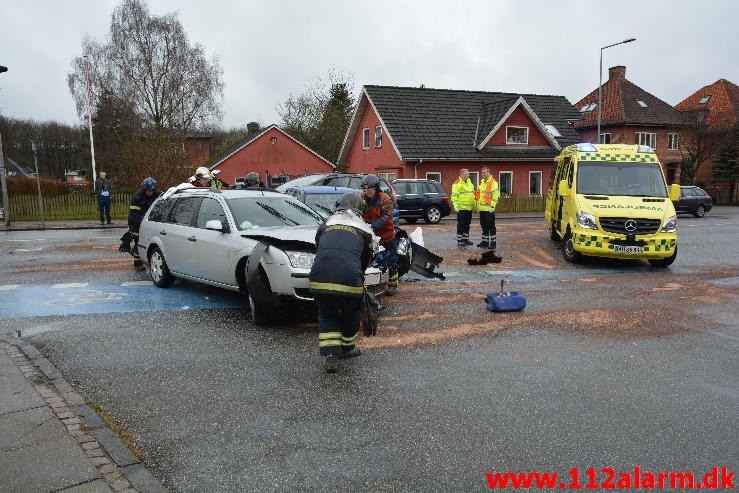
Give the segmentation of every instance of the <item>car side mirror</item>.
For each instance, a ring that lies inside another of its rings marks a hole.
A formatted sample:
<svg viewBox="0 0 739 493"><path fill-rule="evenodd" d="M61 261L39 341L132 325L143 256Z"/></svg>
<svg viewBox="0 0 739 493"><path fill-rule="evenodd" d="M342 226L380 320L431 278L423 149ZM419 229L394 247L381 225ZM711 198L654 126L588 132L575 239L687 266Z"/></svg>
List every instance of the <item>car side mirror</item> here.
<svg viewBox="0 0 739 493"><path fill-rule="evenodd" d="M566 197L570 196L571 191L569 186L567 180L561 180L558 184L558 194L561 196Z"/></svg>
<svg viewBox="0 0 739 493"><path fill-rule="evenodd" d="M669 193L669 197L671 201L678 201L681 197L681 189L679 184L672 184L670 187Z"/></svg>
<svg viewBox="0 0 739 493"><path fill-rule="evenodd" d="M220 231L223 233L228 233L230 229L225 221L217 220L213 219L207 221L205 225L205 229L212 230Z"/></svg>

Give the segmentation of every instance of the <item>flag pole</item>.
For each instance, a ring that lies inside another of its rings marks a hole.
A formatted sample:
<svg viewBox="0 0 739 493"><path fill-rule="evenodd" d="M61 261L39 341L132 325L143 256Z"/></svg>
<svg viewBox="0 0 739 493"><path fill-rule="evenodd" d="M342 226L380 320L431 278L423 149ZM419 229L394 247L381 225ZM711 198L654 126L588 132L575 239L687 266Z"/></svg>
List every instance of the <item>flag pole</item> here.
<svg viewBox="0 0 739 493"><path fill-rule="evenodd" d="M90 138L90 144L92 167L92 179L93 187L97 178L95 158L92 123L91 120L91 91L89 71L88 55L84 55L86 85L87 97L88 123Z"/></svg>

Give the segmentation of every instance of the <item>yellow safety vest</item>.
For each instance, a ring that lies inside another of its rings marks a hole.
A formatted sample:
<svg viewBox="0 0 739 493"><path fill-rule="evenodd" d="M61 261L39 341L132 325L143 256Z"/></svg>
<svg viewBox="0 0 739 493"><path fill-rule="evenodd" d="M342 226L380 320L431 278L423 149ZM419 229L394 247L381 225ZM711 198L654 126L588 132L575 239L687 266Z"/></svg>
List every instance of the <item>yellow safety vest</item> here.
<svg viewBox="0 0 739 493"><path fill-rule="evenodd" d="M452 185L451 201L455 210L459 211L472 210L475 204L474 186L469 178L463 181L459 177Z"/></svg>

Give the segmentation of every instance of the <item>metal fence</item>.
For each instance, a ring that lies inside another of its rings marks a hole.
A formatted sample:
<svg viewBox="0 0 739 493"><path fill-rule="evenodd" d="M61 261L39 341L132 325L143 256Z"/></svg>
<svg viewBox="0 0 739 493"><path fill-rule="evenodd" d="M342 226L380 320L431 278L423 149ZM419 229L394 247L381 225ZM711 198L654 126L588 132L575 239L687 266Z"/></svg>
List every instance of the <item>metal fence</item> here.
<svg viewBox="0 0 739 493"><path fill-rule="evenodd" d="M73 193L50 198L44 197L43 201L44 215L44 220L61 220L98 219L99 215L97 201L95 195L88 193ZM38 195L20 195L9 197L9 204L10 220L15 221L28 221L41 220L41 214L39 208ZM122 220L128 217L129 206L132 193L113 193L111 205L111 215L113 219Z"/></svg>

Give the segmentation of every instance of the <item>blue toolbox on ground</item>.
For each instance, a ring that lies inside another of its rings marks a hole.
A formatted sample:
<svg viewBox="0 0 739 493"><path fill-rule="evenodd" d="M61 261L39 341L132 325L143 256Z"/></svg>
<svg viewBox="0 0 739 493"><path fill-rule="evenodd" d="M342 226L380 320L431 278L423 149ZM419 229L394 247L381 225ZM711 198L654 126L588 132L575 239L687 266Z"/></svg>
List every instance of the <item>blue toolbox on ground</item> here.
<svg viewBox="0 0 739 493"><path fill-rule="evenodd" d="M486 295L487 310L495 312L504 312L519 311L524 309L526 305L526 296L516 291L512 291L508 292L504 291L504 286L505 280L501 280L501 291L497 293L490 293Z"/></svg>

